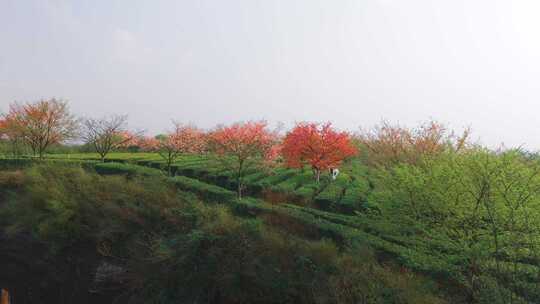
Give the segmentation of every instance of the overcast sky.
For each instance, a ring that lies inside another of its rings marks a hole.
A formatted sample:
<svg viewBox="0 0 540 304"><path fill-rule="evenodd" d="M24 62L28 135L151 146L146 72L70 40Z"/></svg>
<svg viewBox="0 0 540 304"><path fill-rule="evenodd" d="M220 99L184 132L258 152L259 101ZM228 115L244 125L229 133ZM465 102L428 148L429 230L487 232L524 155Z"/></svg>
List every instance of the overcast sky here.
<svg viewBox="0 0 540 304"><path fill-rule="evenodd" d="M131 126L157 133L168 128L172 119L205 127L242 120L265 119L272 123L280 121L290 125L296 121L333 121L336 126L354 131L360 126L369 127L383 118L410 126L433 117L458 129L471 125L475 136L492 147L502 142L509 146L521 145L540 150L540 0L273 0L97 1L0 0L0 112L12 101L33 101L41 98L56 97L69 99L72 111L79 115L100 116L110 113L129 114Z"/></svg>

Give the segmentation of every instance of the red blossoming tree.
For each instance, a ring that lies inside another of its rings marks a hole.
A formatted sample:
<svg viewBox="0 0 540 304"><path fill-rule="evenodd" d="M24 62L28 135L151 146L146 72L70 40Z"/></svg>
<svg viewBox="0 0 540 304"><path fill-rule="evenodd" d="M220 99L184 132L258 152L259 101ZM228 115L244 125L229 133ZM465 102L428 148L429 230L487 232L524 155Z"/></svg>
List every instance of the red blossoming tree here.
<svg viewBox="0 0 540 304"><path fill-rule="evenodd" d="M180 155L187 153L202 153L206 147L205 133L201 130L193 126L187 125L183 125L179 123L174 123L174 129L170 132L151 138L146 138L140 145L144 150L157 152L165 161L168 174L171 175L171 166Z"/></svg>
<svg viewBox="0 0 540 304"><path fill-rule="evenodd" d="M245 187L244 182L244 176L246 171L262 165L271 157L275 155L273 147L276 143L277 137L275 133L268 130L266 122L248 122L244 123L236 123L230 126L221 126L209 133L208 138L209 147L230 170L234 171L237 184L237 193L239 198L242 198L242 192Z"/></svg>
<svg viewBox="0 0 540 304"><path fill-rule="evenodd" d="M292 130L288 132L284 140L282 149L281 151L287 166L293 168L301 168L307 164L312 168L315 178L319 183L321 172L325 170L339 167L342 161L356 154L357 150L351 142L350 137L348 133L335 131L329 122L323 125L315 123L300 123Z"/></svg>
<svg viewBox="0 0 540 304"><path fill-rule="evenodd" d="M4 136L13 141L21 141L28 145L32 150L34 154L42 158L46 150L52 145L62 143L67 140L72 139L77 135L78 127L78 123L74 116L70 114L67 102L55 99L42 100L32 103L15 103L11 104L9 112L3 116L2 128Z"/></svg>

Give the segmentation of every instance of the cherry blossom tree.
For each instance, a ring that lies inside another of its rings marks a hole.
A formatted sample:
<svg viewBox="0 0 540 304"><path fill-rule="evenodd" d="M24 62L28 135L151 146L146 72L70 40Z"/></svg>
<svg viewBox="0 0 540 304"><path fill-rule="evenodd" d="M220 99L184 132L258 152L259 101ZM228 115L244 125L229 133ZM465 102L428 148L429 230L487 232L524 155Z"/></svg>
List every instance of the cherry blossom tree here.
<svg viewBox="0 0 540 304"><path fill-rule="evenodd" d="M187 153L201 153L205 150L206 144L205 135L203 131L191 125L185 125L178 123L174 123L174 129L170 132L151 138L146 138L141 145L142 148L147 151L156 151L165 160L167 171L171 176L171 166L180 155Z"/></svg>
<svg viewBox="0 0 540 304"><path fill-rule="evenodd" d="M42 100L31 103L14 103L10 105L9 113L3 115L2 124L3 136L9 137L12 141L22 141L30 147L35 155L42 159L47 149L52 145L59 144L76 137L78 133L78 122L75 118L69 111L68 102L52 98L54 99Z"/></svg>
<svg viewBox="0 0 540 304"><path fill-rule="evenodd" d="M316 123L298 123L285 137L281 151L287 166L293 168L302 168L306 165L311 166L316 182L320 181L321 171L339 167L342 161L356 154L357 150L351 142L350 137L348 133L335 131L330 123L321 125Z"/></svg>
<svg viewBox="0 0 540 304"><path fill-rule="evenodd" d="M242 193L245 187L244 182L244 176L246 171L263 165L266 159L276 154L273 148L275 146L277 137L275 133L267 130L267 123L263 121L255 122L238 123L228 126L219 126L209 133L208 137L209 147L229 169L233 171L237 184L237 193L239 198L242 199Z"/></svg>

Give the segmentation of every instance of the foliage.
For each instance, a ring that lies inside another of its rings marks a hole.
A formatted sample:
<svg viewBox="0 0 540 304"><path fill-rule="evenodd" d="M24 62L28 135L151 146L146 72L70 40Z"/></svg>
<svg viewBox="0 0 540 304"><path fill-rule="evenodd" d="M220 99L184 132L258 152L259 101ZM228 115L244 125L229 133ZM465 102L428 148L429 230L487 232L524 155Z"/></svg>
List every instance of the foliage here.
<svg viewBox="0 0 540 304"><path fill-rule="evenodd" d="M158 177L139 178L128 180L121 176L98 176L73 166L57 166L37 166L18 173L21 182L8 186L4 183L12 178L0 178L0 194L8 200L0 206L0 225L14 234L18 231L29 231L51 249L52 254L67 258L73 256L78 248L83 248L101 258L113 261L116 268L126 274L115 292L115 300L124 303L168 303L191 302L253 303L357 303L360 299L367 303L447 303L438 295L439 291L433 281L390 264L380 264L372 251L364 247L339 249L339 245L328 239L307 239L286 227L271 226L260 220L235 216L223 205L205 205ZM248 203L247 199L238 203Z"/></svg>
<svg viewBox="0 0 540 304"><path fill-rule="evenodd" d="M200 196L202 200L213 202L220 202L225 203L234 201L236 197L235 193L220 187L205 183L198 180L183 176L179 176L171 178L171 182L175 185L180 189L186 191L195 193Z"/></svg>
<svg viewBox="0 0 540 304"><path fill-rule="evenodd" d="M434 279L444 295L451 295L450 303L535 303L539 297L540 249L540 161L534 154L518 150L491 150L472 145L467 141L467 134L457 137L438 124L432 122L417 129L390 128L368 137L351 138L350 142L360 145L361 156L345 158L340 165L340 174L335 181L324 175L318 183L306 167L288 168L276 162L271 169L264 160L278 148L274 135L259 126L259 131L240 131L245 124L219 128L209 134L211 153L180 154L170 165L169 171L174 178L164 178L161 170L168 165L158 153L111 153L107 159L123 164L110 163L95 165L100 156L92 153L62 154L48 155L52 162L90 165L102 174L127 176L132 184L147 179L158 179L172 191L179 191L185 200L198 203L184 205L177 211L200 224L189 238L176 238L172 243L193 244L195 252L207 254L212 247L225 255L206 255L200 261L194 253L192 261L182 265L198 265L205 275L189 277L200 285L191 285L180 278L165 282L161 280L164 271L152 275L155 284L184 284L198 294L211 286L220 292L211 295L221 298L239 286L249 293L254 289L261 293L256 299L267 299L258 288L269 288L289 301L304 301L289 293L291 287L274 289L258 278L249 278L256 286L227 285L226 291L216 287L217 281L207 279L207 275L222 268L206 262L215 259L228 260L228 254L238 252L236 248L229 248L227 242L237 244L233 239L221 244L213 233L200 227L210 213L214 222L222 221L239 229L230 233L244 238L259 237L248 245L255 246L267 232L304 243L332 244L339 252L332 260L333 272L342 267L359 267L347 273L324 272L316 291L296 286L293 293L315 292L320 302L345 301L371 301L436 303L438 299L428 297L412 300L416 295L408 294L411 288L427 287ZM386 274L396 277L395 271L386 269L374 271L379 265L362 266L354 257L362 252L367 247L378 262L394 265L404 277L415 276L414 283L404 285L404 291L395 292L399 282L389 282ZM169 236L144 239L156 254L144 257L172 261L173 252L185 250L165 241ZM18 173L0 180L9 189L18 189L30 180ZM172 291L160 295L165 302L192 299L193 294ZM269 144L269 149L248 145L262 130L270 135L264 142ZM5 159L5 168L34 165L31 159ZM242 154L242 147L253 153L239 175L237 154ZM55 212L56 219L63 221L73 217L70 212ZM154 295L163 289L158 285L153 285L152 289L137 288ZM373 286L363 279L362 272L376 279ZM241 201L235 199L234 191L241 189L244 197ZM256 227L254 234L244 235L246 227ZM248 301L242 296L232 300L227 296L228 301ZM247 254L260 253L244 246ZM50 210L61 208L55 203L51 203ZM220 282L230 282L228 277L219 277ZM227 203L203 205L197 199L210 203ZM229 206L235 210L234 215L227 212ZM270 278L277 274L262 272ZM238 267L231 261L226 267ZM74 228L75 237L82 233ZM419 273L428 279L418 279ZM391 290L385 293L379 287Z"/></svg>
<svg viewBox="0 0 540 304"><path fill-rule="evenodd" d="M163 174L158 170L140 166L135 165L118 163L111 162L109 163L96 163L94 166L95 171L100 174L107 175L124 175L130 178L137 176L162 176Z"/></svg>
<svg viewBox="0 0 540 304"><path fill-rule="evenodd" d="M434 121L428 121L415 128L408 128L398 125L394 125L387 121L383 120L380 124L376 126L371 130L363 130L356 137L359 144L367 154L366 159L367 163L373 165L389 167L403 162L411 164L415 164L424 157L431 156L450 150L456 152L462 151L472 146L469 141L470 129L466 129L459 137L455 132L450 130L444 124Z"/></svg>
<svg viewBox="0 0 540 304"><path fill-rule="evenodd" d="M325 124L321 126L315 123L301 123L296 125L294 129L287 133L283 142L282 153L287 166L293 168L301 168L307 164L312 168L315 177L318 183L322 171L339 167L343 160L355 155L357 152L355 147L351 144L348 133L344 132L338 132L333 129L330 123Z"/></svg>
<svg viewBox="0 0 540 304"><path fill-rule="evenodd" d="M183 125L175 122L173 131L154 138L146 138L141 141L140 145L144 151L155 151L165 160L167 171L171 176L171 166L178 158L182 154L191 153L189 154L203 153L206 149L206 137L203 131L200 130L193 126Z"/></svg>
<svg viewBox="0 0 540 304"><path fill-rule="evenodd" d="M67 102L55 99L42 100L32 103L12 103L8 113L3 115L2 121L0 124L0 135L10 140L14 146L22 142L26 143L32 150L34 154L42 158L46 150L52 145L62 143L69 139L73 139L77 134L78 128L78 124L75 118L70 114Z"/></svg>
<svg viewBox="0 0 540 304"><path fill-rule="evenodd" d="M444 234L457 244L467 260L466 273L472 298L479 298L482 290L476 282L486 273L495 274L495 283L499 288L506 287L527 297L532 294L532 289L523 289L517 277L520 270L519 264L525 261L533 262L531 266L538 268L540 235L537 227L540 227L540 164L533 160L523 158L521 153L511 150L498 153L485 150L473 150L466 153L444 153L432 158L427 158L415 165L401 164L381 174L377 190L371 196L369 200L376 201L386 215L404 223L411 222L422 223L432 230ZM515 301L515 295L511 293L498 295L508 301Z"/></svg>
<svg viewBox="0 0 540 304"><path fill-rule="evenodd" d="M241 198L243 189L245 187L244 180L244 176L247 170L251 170L255 167L260 167L268 157L274 156L273 147L276 143L276 135L268 130L266 122L248 122L244 123L237 123L230 126L225 126L219 127L209 133L208 138L209 148L218 155L227 168L233 171L236 179L238 197Z"/></svg>

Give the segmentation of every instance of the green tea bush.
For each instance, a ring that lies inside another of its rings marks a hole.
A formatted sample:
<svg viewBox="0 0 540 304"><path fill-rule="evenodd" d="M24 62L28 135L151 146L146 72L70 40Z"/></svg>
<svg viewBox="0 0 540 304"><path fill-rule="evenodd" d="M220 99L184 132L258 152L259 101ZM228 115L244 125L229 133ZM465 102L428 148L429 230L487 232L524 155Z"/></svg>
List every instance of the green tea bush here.
<svg viewBox="0 0 540 304"><path fill-rule="evenodd" d="M136 165L119 163L111 162L105 163L96 163L94 166L95 171L100 174L105 175L124 175L130 178L137 176L163 176L163 172L159 170L154 169L146 167Z"/></svg>
<svg viewBox="0 0 540 304"><path fill-rule="evenodd" d="M169 179L172 183L180 189L191 192L195 193L201 197L201 199L213 202L218 202L227 203L232 201L236 199L236 193L220 187L202 182L198 180L191 178L183 176L177 176Z"/></svg>
<svg viewBox="0 0 540 304"><path fill-rule="evenodd" d="M314 209L290 205L273 206L260 201L253 200L237 202L235 209L238 213L252 216L264 214L273 214L283 217L287 217L305 225L316 228L319 233L319 237L325 237L330 238L345 248L356 248L360 246L367 246L374 249L384 256L398 261L402 265L419 272L441 279L461 284L465 283L460 269L463 260L457 253L451 254L434 251L427 246L416 246L426 242L419 240L414 244L400 243L401 238L397 236L386 239L378 235L383 228L379 228L379 232L367 229L356 228L348 222L354 218L325 212ZM325 214L334 217L324 218Z"/></svg>
<svg viewBox="0 0 540 304"><path fill-rule="evenodd" d="M309 185L304 185L294 191L293 193L298 196L310 199L312 199L316 192L318 191L319 187L318 185L314 184L307 184Z"/></svg>
<svg viewBox="0 0 540 304"><path fill-rule="evenodd" d="M343 187L342 187L336 183L330 182L324 189L324 190L317 195L314 200L315 205L319 208L323 210L332 210L336 208L336 204L340 201L344 191Z"/></svg>

